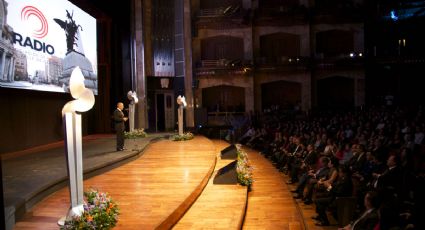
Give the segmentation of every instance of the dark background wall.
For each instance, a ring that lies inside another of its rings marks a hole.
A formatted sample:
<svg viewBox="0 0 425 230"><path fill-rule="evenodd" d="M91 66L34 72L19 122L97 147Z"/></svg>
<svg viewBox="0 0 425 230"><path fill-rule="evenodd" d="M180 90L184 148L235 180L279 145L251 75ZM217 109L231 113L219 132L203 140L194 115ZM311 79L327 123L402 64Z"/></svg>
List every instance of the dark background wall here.
<svg viewBox="0 0 425 230"><path fill-rule="evenodd" d="M395 0L391 1L377 0L372 1L365 1L367 8L365 20L365 43L366 61L365 65L366 83L366 102L370 105L380 105L385 104L385 95L393 95L395 106L416 106L425 103L425 92L423 89L425 82L425 42L425 31L417 28L424 28L425 24L425 19L422 1L405 1ZM390 13L393 9L399 17L398 21L390 18Z"/></svg>
<svg viewBox="0 0 425 230"><path fill-rule="evenodd" d="M117 102L122 100L127 105L126 92L131 89L130 57L130 13L122 14L122 12L130 12L131 2L130 0L116 2L111 0L73 0L72 2L93 16L97 19L98 49L98 90L99 94L95 97L96 101L93 109L83 114L83 135L112 132L111 114ZM61 111L64 104L72 99L70 94L35 91L16 89L0 88L0 103L2 110L0 114L0 154L10 152L17 151L36 146L63 140Z"/></svg>

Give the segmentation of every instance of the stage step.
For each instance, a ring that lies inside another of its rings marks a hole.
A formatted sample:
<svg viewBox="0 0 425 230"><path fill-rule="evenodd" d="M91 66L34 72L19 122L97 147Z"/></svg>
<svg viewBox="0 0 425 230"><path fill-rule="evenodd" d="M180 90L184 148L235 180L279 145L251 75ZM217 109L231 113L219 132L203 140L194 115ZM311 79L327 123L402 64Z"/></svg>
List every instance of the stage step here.
<svg viewBox="0 0 425 230"><path fill-rule="evenodd" d="M203 192L192 206L179 222L175 225L173 229L241 229L243 222L247 201L247 187L236 184L225 185L219 184L213 184L213 179L218 170L224 166L232 162L234 160L220 160L219 155L220 151L228 146L229 144L223 141L213 141L216 147L216 151L218 155L214 174L213 174Z"/></svg>

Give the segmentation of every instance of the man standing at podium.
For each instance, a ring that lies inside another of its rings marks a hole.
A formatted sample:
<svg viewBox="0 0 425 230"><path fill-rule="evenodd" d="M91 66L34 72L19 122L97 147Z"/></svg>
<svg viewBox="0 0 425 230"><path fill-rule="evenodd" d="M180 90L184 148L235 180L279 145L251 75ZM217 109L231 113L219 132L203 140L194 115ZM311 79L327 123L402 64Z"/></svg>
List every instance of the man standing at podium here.
<svg viewBox="0 0 425 230"><path fill-rule="evenodd" d="M115 110L113 115L114 119L116 134L116 144L117 151L124 151L124 139L125 123L128 119L129 118L125 117L123 112L124 106L122 102L119 102L118 101L116 110Z"/></svg>

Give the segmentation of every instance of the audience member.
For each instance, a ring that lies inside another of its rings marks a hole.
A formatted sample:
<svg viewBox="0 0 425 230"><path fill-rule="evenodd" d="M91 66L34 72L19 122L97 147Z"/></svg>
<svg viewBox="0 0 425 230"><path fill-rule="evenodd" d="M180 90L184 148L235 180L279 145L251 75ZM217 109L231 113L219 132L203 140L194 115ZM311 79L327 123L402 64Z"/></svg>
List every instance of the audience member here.
<svg viewBox="0 0 425 230"><path fill-rule="evenodd" d="M250 113L247 126L239 124L238 128L251 126L240 139L241 143L248 144L253 148L257 149L273 162L277 169L289 174L288 184L297 183L296 189L290 191L295 193L294 198L301 198L306 204L315 203L320 218L319 224L328 225L328 220L324 218L324 213L332 208L335 197L325 188L333 187L349 174L350 183L353 188L349 193L357 198L357 214L364 207L368 210L347 229L370 229L377 226L381 229L397 228L416 228L424 225L425 219L423 208L423 201L425 165L425 150L424 139L425 119L422 115L422 108L417 109L416 115L411 109L389 108L363 108L359 111L348 111L342 112L328 111L312 112L305 116L300 113L296 116L291 113L285 113L280 107L274 107L262 113ZM373 205L375 193L378 193L382 201L379 210L380 217L378 225L369 223L374 223L377 218L378 208ZM342 171L340 176L335 172L339 165L348 170L345 175Z"/></svg>

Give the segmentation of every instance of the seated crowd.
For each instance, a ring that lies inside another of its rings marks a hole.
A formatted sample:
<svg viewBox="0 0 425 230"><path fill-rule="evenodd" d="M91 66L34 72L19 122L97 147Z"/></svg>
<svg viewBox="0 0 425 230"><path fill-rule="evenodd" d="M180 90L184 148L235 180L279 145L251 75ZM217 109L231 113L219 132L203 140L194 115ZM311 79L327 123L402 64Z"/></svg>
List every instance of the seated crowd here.
<svg viewBox="0 0 425 230"><path fill-rule="evenodd" d="M372 108L366 110L351 112L334 112L328 111L306 116L285 116L278 110L271 110L250 120L255 121L243 136L239 137L239 142L258 150L274 163L277 168L289 176L287 183L297 185L293 191L295 199L301 199L306 205L315 204L317 216L311 217L317 221L317 225L325 226L329 225L328 213L337 220L342 218L338 205L347 205L347 201L352 201L352 222L343 229L425 229L425 176L425 156L424 139L425 119L420 108L412 111L398 109Z"/></svg>

